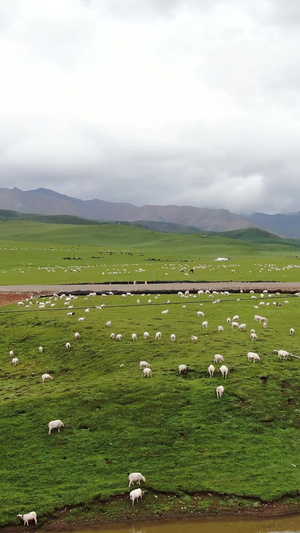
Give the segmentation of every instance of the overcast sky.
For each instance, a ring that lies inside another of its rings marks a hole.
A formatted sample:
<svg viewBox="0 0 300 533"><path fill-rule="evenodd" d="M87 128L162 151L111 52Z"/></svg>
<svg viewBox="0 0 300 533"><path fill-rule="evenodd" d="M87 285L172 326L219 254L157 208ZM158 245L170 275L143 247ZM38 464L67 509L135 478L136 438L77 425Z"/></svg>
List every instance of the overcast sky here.
<svg viewBox="0 0 300 533"><path fill-rule="evenodd" d="M146 204L171 204L228 209L233 212L246 214L256 211L271 213L300 211L300 61L300 0L0 0L0 186L25 190L45 187L77 198Z"/></svg>

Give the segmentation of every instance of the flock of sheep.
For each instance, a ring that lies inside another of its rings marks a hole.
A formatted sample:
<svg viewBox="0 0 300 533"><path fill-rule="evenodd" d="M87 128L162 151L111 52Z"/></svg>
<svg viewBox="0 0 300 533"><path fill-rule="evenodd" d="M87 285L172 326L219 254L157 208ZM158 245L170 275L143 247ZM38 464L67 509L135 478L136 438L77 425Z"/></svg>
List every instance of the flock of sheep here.
<svg viewBox="0 0 300 533"><path fill-rule="evenodd" d="M220 365L219 371L225 380L230 369L224 364L224 356L216 352L212 363L208 367L208 371L209 377L213 377L216 370L215 365ZM243 332L247 331L248 328L246 323L240 323L238 314L231 317L227 317L226 322L227 326L233 330L237 329ZM58 299L64 299L68 308L75 308L72 304L72 300L78 297L62 295L54 295L54 303L51 299L46 302L39 302L39 307L44 308L47 303L53 307ZM139 365L144 377L152 378L152 368L149 362L142 360ZM134 483L146 482L146 478L139 472L129 473L129 487ZM59 431L64 427L64 423L60 419L50 421L48 425L48 435L54 430ZM19 514L18 517L22 519L25 525L29 525L29 522L33 521L37 524L37 515L34 511L26 514ZM141 488L131 490L129 497L133 506L137 500L142 498L145 493ZM260 323L264 329L268 327L268 321L266 317L258 314L254 314L254 321ZM255 352L249 351L247 354L248 361L254 363L261 362L261 357ZM275 350L280 359L286 359L292 355L288 350ZM224 394L225 388L223 385L218 385L215 390L216 398L222 398ZM186 374L189 369L189 365L181 363L178 367L178 374ZM250 340L254 342L260 339L253 327L250 331ZM123 340L123 334L110 333L110 338L119 342ZM54 379L48 372L44 372L41 377L43 383ZM13 350L9 351L13 365L19 364L19 359L14 356ZM220 295L215 291L211 294L215 300L211 303L220 303L221 299L215 297ZM157 331L154 335L155 341L161 341L162 337L161 331ZM177 293L179 297L186 298L190 296L189 291ZM174 333L169 334L170 341L176 343L178 336ZM203 320L201 324L203 329L209 329L209 324L208 320ZM144 341L149 341L150 335L147 330L142 335ZM135 342L139 339L137 333L131 333L131 341ZM225 330L224 325L218 325L217 330L221 335ZM205 313L202 311L197 311L197 317L201 318L205 318ZM197 342L199 338L195 335L191 335L191 342ZM112 320L106 321L106 328L112 328ZM67 350L71 350L71 342L66 342L65 347ZM160 313L163 315L169 315L169 309L165 309ZM76 332L74 335L75 340L80 340L80 333ZM68 311L67 316L72 317L75 315L75 311ZM85 315L76 319L80 322L85 321ZM29 299L25 304L28 308L33 303ZM290 327L290 335L295 335L295 329ZM43 346L39 346L38 351L42 354L44 350ZM97 293L90 293L89 296L95 296ZM263 299L267 292L267 290L261 296ZM131 296L131 293L127 293L124 297ZM230 295L226 291L220 294ZM99 309L106 306L94 306ZM201 296L205 291L198 291ZM18 302L21 307L25 302ZM252 299L258 299L253 294ZM89 313L89 308L87 308L85 313ZM151 304L151 298L147 302ZM106 293L101 296L107 297ZM210 291L205 292L210 295ZM254 307L259 308L256 304ZM139 304L140 300L136 302Z"/></svg>

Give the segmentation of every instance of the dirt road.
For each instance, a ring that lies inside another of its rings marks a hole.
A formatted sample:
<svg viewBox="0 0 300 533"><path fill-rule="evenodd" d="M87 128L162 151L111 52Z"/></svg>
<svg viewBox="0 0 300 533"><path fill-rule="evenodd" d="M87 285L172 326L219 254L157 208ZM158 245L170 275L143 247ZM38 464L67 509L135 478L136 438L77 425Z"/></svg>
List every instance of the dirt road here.
<svg viewBox="0 0 300 533"><path fill-rule="evenodd" d="M189 281L185 282L163 283L124 283L102 284L85 284L53 285L22 285L0 286L0 306L18 300L22 300L29 296L50 295L57 293L87 294L91 292L106 293L110 291L116 294L129 292L134 293L171 293L188 290L192 292L200 290L223 291L238 292L242 290L246 292L253 290L257 292L262 292L265 288L270 292L297 293L300 289L300 282L194 282Z"/></svg>

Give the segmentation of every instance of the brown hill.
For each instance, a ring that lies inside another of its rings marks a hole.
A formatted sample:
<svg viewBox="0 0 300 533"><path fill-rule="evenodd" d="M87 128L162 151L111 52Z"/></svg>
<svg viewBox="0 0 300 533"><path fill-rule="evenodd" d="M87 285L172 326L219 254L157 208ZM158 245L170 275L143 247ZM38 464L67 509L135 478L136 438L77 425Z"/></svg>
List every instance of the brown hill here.
<svg viewBox="0 0 300 533"><path fill-rule="evenodd" d="M186 226L193 226L206 231L226 231L252 227L256 224L227 210L221 209L216 210L186 206L166 205L168 206L148 205L138 207L128 203L113 203L96 199L92 200L82 200L57 193L49 189L40 188L35 190L23 191L17 188L12 189L0 188L0 209L14 210L23 213L31 213L49 215L74 215L89 219L108 221L127 221L132 222L140 220L150 220L160 222L171 222Z"/></svg>

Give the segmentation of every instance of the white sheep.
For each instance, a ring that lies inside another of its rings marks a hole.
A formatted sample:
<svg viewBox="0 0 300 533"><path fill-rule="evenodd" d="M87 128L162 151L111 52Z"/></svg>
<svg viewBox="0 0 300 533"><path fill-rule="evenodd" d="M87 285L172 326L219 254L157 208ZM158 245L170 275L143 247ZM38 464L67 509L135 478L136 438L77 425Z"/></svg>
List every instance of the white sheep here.
<svg viewBox="0 0 300 533"><path fill-rule="evenodd" d="M215 367L211 364L210 366L209 364L208 370L210 377L212 377L214 373L215 369Z"/></svg>
<svg viewBox="0 0 300 533"><path fill-rule="evenodd" d="M15 366L19 364L19 359L15 357L15 358L12 359L12 364Z"/></svg>
<svg viewBox="0 0 300 533"><path fill-rule="evenodd" d="M204 312L200 311L197 311L197 316L200 317L205 317L205 316Z"/></svg>
<svg viewBox="0 0 300 533"><path fill-rule="evenodd" d="M115 340L120 341L118 342L122 341L122 334L117 334L115 338Z"/></svg>
<svg viewBox="0 0 300 533"><path fill-rule="evenodd" d="M137 499L142 498L145 493L145 491L141 491L143 490L139 488L131 491L129 495L131 502L132 500L132 505L134 505L135 500L139 500Z"/></svg>
<svg viewBox="0 0 300 533"><path fill-rule="evenodd" d="M161 332L157 331L159 332L156 332L155 336L155 340L161 340L162 336Z"/></svg>
<svg viewBox="0 0 300 533"><path fill-rule="evenodd" d="M66 349L69 350L71 349L71 345L70 342L67 342L65 345Z"/></svg>
<svg viewBox="0 0 300 533"><path fill-rule="evenodd" d="M71 316L75 315L75 312L68 312L67 315L68 317Z"/></svg>
<svg viewBox="0 0 300 533"><path fill-rule="evenodd" d="M226 378L228 373L228 367L226 365L222 365L219 370L220 370L221 374L222 374L223 378Z"/></svg>
<svg viewBox="0 0 300 533"><path fill-rule="evenodd" d="M147 367L143 369L143 373L144 377L152 377L152 373L151 368Z"/></svg>
<svg viewBox="0 0 300 533"><path fill-rule="evenodd" d="M14 357L14 352L12 349L9 353L10 357Z"/></svg>
<svg viewBox="0 0 300 533"><path fill-rule="evenodd" d="M285 350L273 350L274 353L277 353L279 358L282 359L286 359L291 355L290 352L289 352Z"/></svg>
<svg viewBox="0 0 300 533"><path fill-rule="evenodd" d="M244 323L243 323L239 325L239 330L242 331L246 331L247 327L248 326Z"/></svg>
<svg viewBox="0 0 300 533"><path fill-rule="evenodd" d="M112 322L111 321L107 321L106 323L106 327L111 327L112 326Z"/></svg>
<svg viewBox="0 0 300 533"><path fill-rule="evenodd" d="M76 340L79 340L80 338L80 333L79 332L75 332L74 336Z"/></svg>
<svg viewBox="0 0 300 533"><path fill-rule="evenodd" d="M218 332L224 332L224 327L220 325L218 327Z"/></svg>
<svg viewBox="0 0 300 533"><path fill-rule="evenodd" d="M232 321L238 321L239 319L239 315L234 315L232 319Z"/></svg>
<svg viewBox="0 0 300 533"><path fill-rule="evenodd" d="M216 394L217 398L221 398L223 396L225 388L224 390L224 386L220 385L222 386L218 386L216 389Z"/></svg>
<svg viewBox="0 0 300 533"><path fill-rule="evenodd" d="M194 335L191 335L191 340L194 342L198 341L198 337Z"/></svg>
<svg viewBox="0 0 300 533"><path fill-rule="evenodd" d="M45 349L41 346L40 345L38 349L39 353L41 353L42 354L44 350Z"/></svg>
<svg viewBox="0 0 300 533"><path fill-rule="evenodd" d="M151 368L151 365L146 361L140 361L139 368L140 366L140 370L144 369L145 368Z"/></svg>
<svg viewBox="0 0 300 533"><path fill-rule="evenodd" d="M252 352L248 352L247 355L248 361L250 362L251 360L254 364L256 361L261 362L261 360L260 356L256 353Z"/></svg>
<svg viewBox="0 0 300 533"><path fill-rule="evenodd" d="M230 324L231 323L231 319L229 316L226 320L227 324Z"/></svg>
<svg viewBox="0 0 300 533"><path fill-rule="evenodd" d="M34 520L35 524L37 524L37 513L33 511L32 512L25 514L18 514L17 517L22 519L24 523L24 525L29 526L29 522L33 520Z"/></svg>
<svg viewBox="0 0 300 533"><path fill-rule="evenodd" d="M177 338L175 334L171 334L170 337L171 341L174 342L178 339Z"/></svg>
<svg viewBox="0 0 300 533"><path fill-rule="evenodd" d="M133 341L137 341L137 334L135 333L134 332L131 336L131 340Z"/></svg>
<svg viewBox="0 0 300 533"><path fill-rule="evenodd" d="M80 317L79 316L78 321L81 321L79 322L85 321L85 317Z"/></svg>
<svg viewBox="0 0 300 533"><path fill-rule="evenodd" d="M215 354L214 359L214 363L223 363L224 361L224 357L220 354Z"/></svg>
<svg viewBox="0 0 300 533"><path fill-rule="evenodd" d="M203 321L202 323L202 327L207 329L208 327L208 321Z"/></svg>
<svg viewBox="0 0 300 533"><path fill-rule="evenodd" d="M111 333L110 336L110 337L113 341L116 337L115 333Z"/></svg>
<svg viewBox="0 0 300 533"><path fill-rule="evenodd" d="M160 313L164 315L169 313L169 310L167 309L165 310L164 310Z"/></svg>
<svg viewBox="0 0 300 533"><path fill-rule="evenodd" d="M48 380L53 380L53 377L48 373L44 373L42 376L42 381L43 383Z"/></svg>
<svg viewBox="0 0 300 533"><path fill-rule="evenodd" d="M254 340L258 340L258 337L256 333L252 333L251 332L250 337L252 341Z"/></svg>
<svg viewBox="0 0 300 533"><path fill-rule="evenodd" d="M137 472L133 472L135 473L130 473L128 474L129 484L129 488L132 484L136 483L140 484L141 481L146 482L146 479L141 473Z"/></svg>
<svg viewBox="0 0 300 533"><path fill-rule="evenodd" d="M48 425L49 430L48 433L49 434L51 433L52 429L57 429L59 433L60 432L60 428L63 427L64 427L64 423L60 420L53 420L55 421L50 421Z"/></svg>
<svg viewBox="0 0 300 533"><path fill-rule="evenodd" d="M182 364L178 366L178 368L179 374L184 373L186 373L188 369L188 366L186 364Z"/></svg>
<svg viewBox="0 0 300 533"><path fill-rule="evenodd" d="M150 339L150 335L146 330L143 334L144 341L145 340L146 340Z"/></svg>
<svg viewBox="0 0 300 533"><path fill-rule="evenodd" d="M294 328L290 328L290 335L294 335L295 333L295 329Z"/></svg>
<svg viewBox="0 0 300 533"><path fill-rule="evenodd" d="M235 321L232 321L231 324L232 329L239 329L239 323Z"/></svg>

